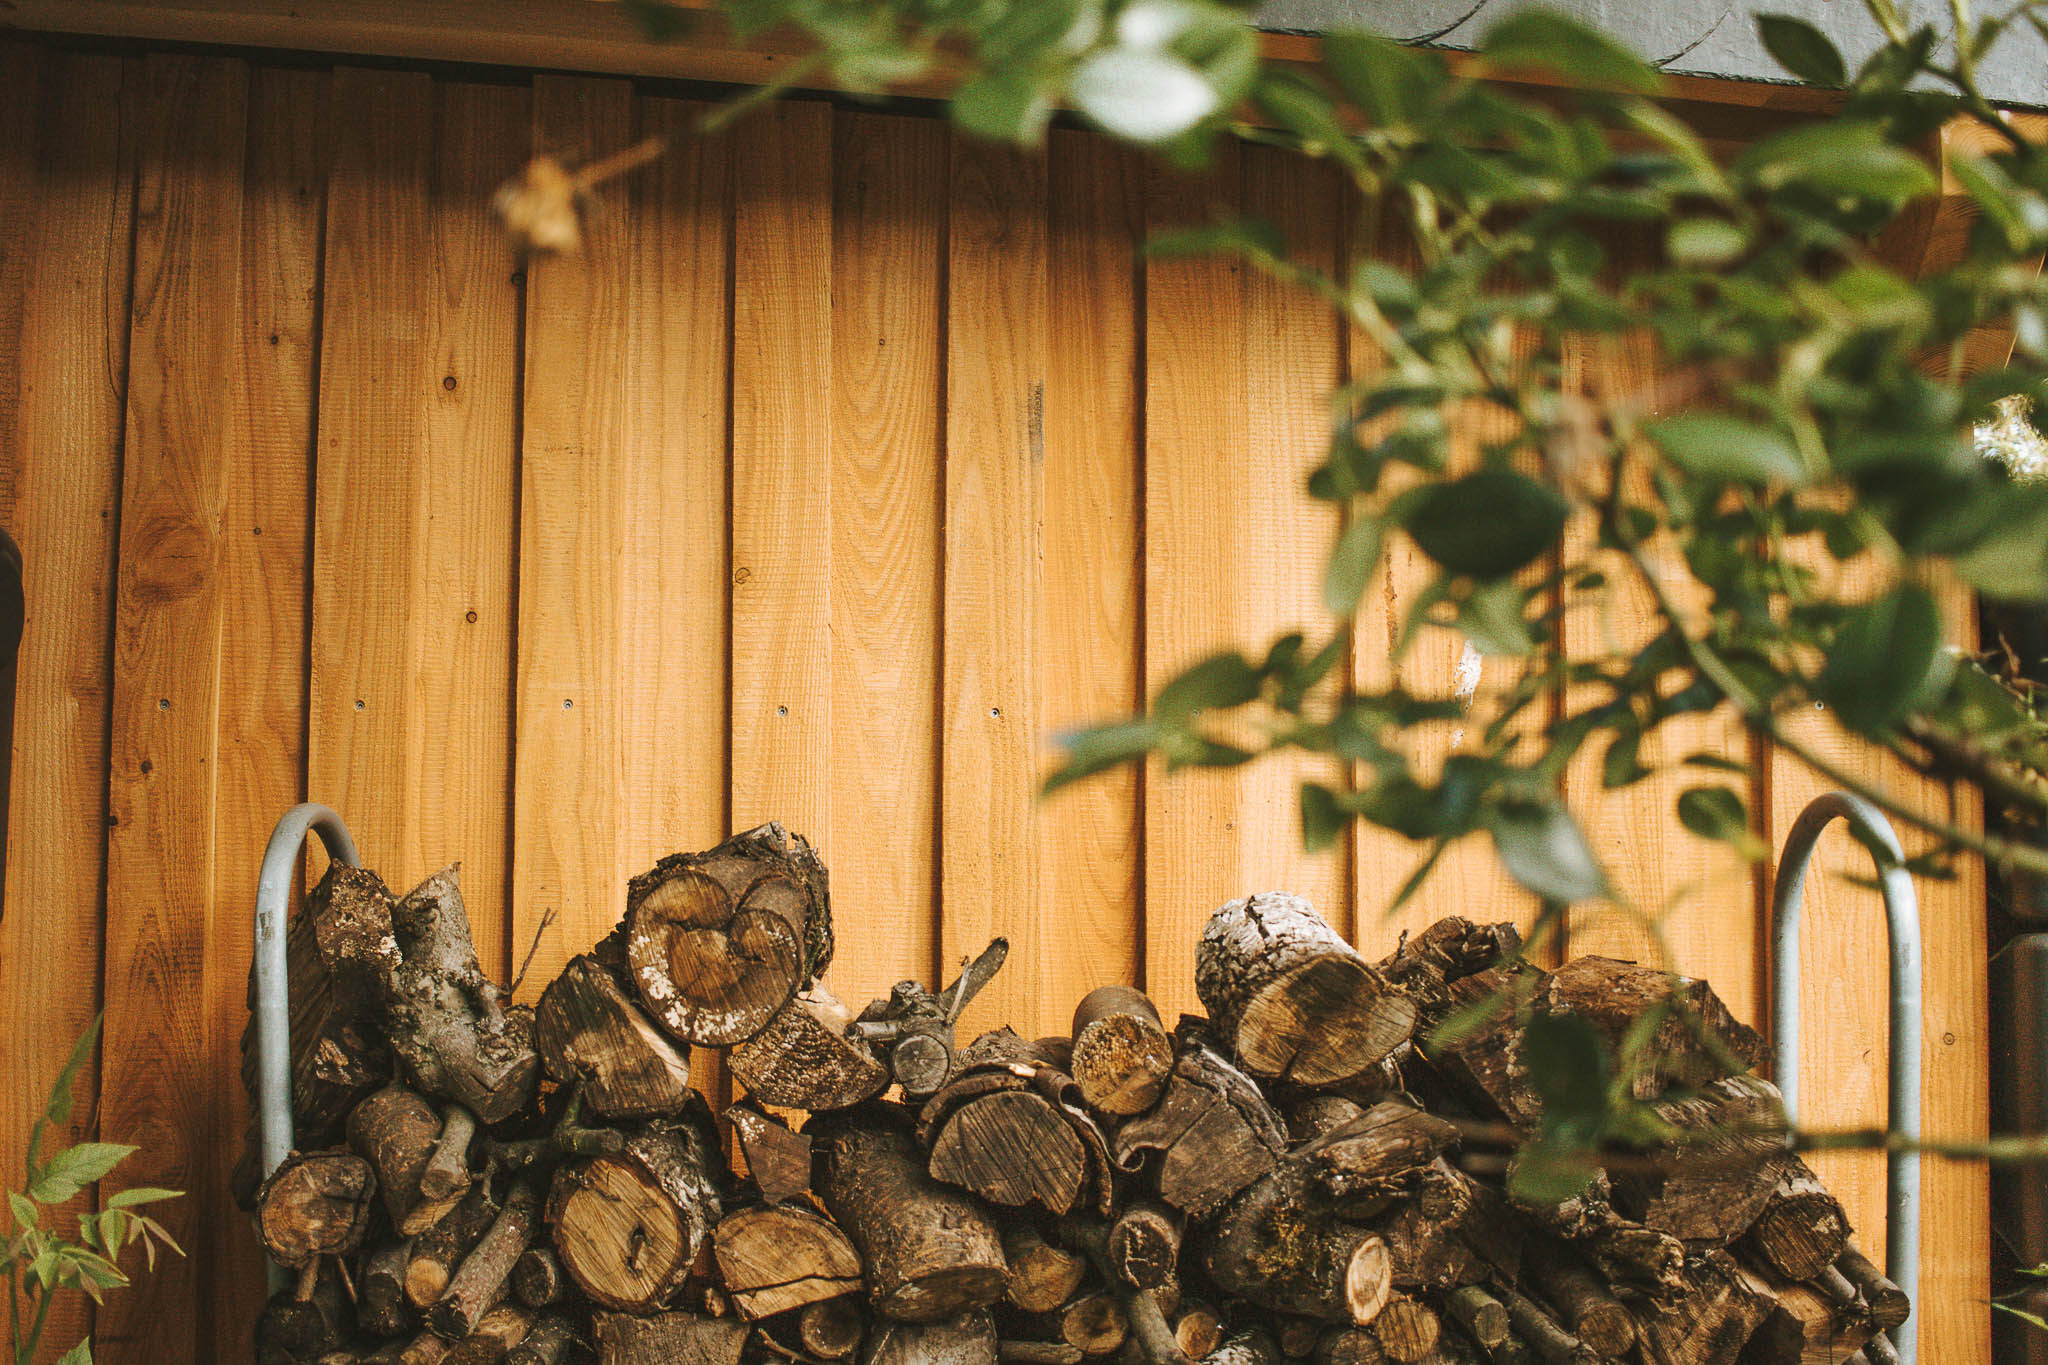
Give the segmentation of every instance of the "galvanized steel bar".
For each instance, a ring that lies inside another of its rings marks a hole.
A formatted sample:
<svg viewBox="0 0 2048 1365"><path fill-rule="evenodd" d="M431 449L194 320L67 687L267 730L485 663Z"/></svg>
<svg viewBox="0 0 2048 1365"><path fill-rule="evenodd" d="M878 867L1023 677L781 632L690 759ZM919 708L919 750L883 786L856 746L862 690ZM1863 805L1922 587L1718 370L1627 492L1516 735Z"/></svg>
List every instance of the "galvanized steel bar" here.
<svg viewBox="0 0 2048 1365"><path fill-rule="evenodd" d="M1772 935L1773 949L1772 1028L1787 1123L1796 1125L1799 1104L1800 1006L1800 914L1806 877L1821 833L1834 819L1845 819L1870 851L1879 876L1890 941L1890 1025L1889 1126L1893 1133L1909 1138L1919 1137L1921 1107L1923 954L1917 898L1896 833L1884 814L1865 800L1841 791L1816 797L1796 819L1781 853L1773 893ZM1887 1272L1917 1306L1921 1187L1918 1152L1893 1152L1888 1169ZM1903 1365L1916 1365L1916 1323L1911 1318L1891 1334Z"/></svg>
<svg viewBox="0 0 2048 1365"><path fill-rule="evenodd" d="M261 865L256 900L256 933L254 962L260 1174L266 1179L291 1152L294 1140L291 1088L289 989L286 946L290 887L309 830L318 834L332 860L351 866L361 865L353 839L338 813L323 805L303 802L286 813L274 828ZM273 1291L283 1283L283 1272L273 1263L268 1270Z"/></svg>

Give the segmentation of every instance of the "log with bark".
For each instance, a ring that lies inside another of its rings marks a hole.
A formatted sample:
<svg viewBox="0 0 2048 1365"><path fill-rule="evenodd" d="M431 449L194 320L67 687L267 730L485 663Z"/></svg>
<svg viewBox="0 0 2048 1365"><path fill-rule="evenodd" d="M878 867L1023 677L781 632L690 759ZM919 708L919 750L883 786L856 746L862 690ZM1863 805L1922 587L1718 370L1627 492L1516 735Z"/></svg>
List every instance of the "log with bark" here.
<svg viewBox="0 0 2048 1365"><path fill-rule="evenodd" d="M1210 1278L1224 1291L1285 1312L1362 1325L1373 1322L1392 1294L1392 1260L1385 1240L1368 1229L1340 1221L1315 1186L1312 1161L1291 1157L1228 1202L1205 1231L1201 1260Z"/></svg>
<svg viewBox="0 0 2048 1365"><path fill-rule="evenodd" d="M563 1085L580 1084L584 1101L596 1115L613 1119L639 1119L673 1115L683 1108L691 1091L688 1051L671 1041L636 1003L617 968L623 966L623 942L616 937L593 953L573 958L543 993L535 1012L535 1043L551 1077Z"/></svg>
<svg viewBox="0 0 2048 1365"><path fill-rule="evenodd" d="M377 1181L369 1163L345 1150L291 1154L258 1190L256 1220L259 1237L268 1253L281 1267L304 1268L322 1257L343 1255L355 1250L368 1230Z"/></svg>
<svg viewBox="0 0 2048 1365"><path fill-rule="evenodd" d="M350 1147L373 1167L386 1212L401 1236L410 1237L439 1221L459 1200L463 1187L431 1199L422 1191L422 1180L438 1146L443 1125L440 1113L418 1093L393 1084L375 1092L356 1105L345 1126Z"/></svg>
<svg viewBox="0 0 2048 1365"><path fill-rule="evenodd" d="M755 1037L781 1008L828 966L833 949L826 870L806 840L772 823L747 831L704 853L671 855L629 883L624 927L625 949L631 980L654 1017L676 1037L701 1046L729 1046Z"/></svg>
<svg viewBox="0 0 2048 1365"><path fill-rule="evenodd" d="M1264 893L1228 903L1211 918L1196 949L1196 989L1221 1038L1253 1077L1309 1085L1338 1083L1360 1075L1410 1038L1416 1015L1415 1002L1396 990L1302 898L1282 893Z"/></svg>
<svg viewBox="0 0 2048 1365"><path fill-rule="evenodd" d="M1130 1173L1148 1172L1147 1183L1168 1203L1199 1219L1271 1170L1287 1144L1280 1120L1255 1084L1192 1032L1180 1042L1181 1051L1162 1097L1152 1110L1119 1126L1110 1147L1115 1164Z"/></svg>
<svg viewBox="0 0 2048 1365"><path fill-rule="evenodd" d="M1082 1105L1078 1086L1006 1027L984 1035L960 1055L949 1083L925 1102L918 1119L919 1140L929 1149L932 1176L965 1188L1000 1206L1035 1204L1056 1216L1083 1206L1106 1214L1113 1194L1109 1151L1097 1123Z"/></svg>
<svg viewBox="0 0 2048 1365"><path fill-rule="evenodd" d="M1075 1008L1068 1068L1088 1106L1110 1117L1128 1117L1148 1110L1163 1090L1175 1060L1173 1042L1151 1000L1142 992L1128 986L1110 985L1091 990Z"/></svg>
<svg viewBox="0 0 2048 1365"><path fill-rule="evenodd" d="M890 1073L863 1039L849 1031L853 1014L820 983L798 993L772 1015L760 1031L731 1050L727 1062L733 1076L752 1096L764 1103L822 1111L847 1108L880 1095L889 1085Z"/></svg>
<svg viewBox="0 0 2048 1365"><path fill-rule="evenodd" d="M726 1109L724 1116L731 1131L737 1161L766 1203L778 1204L801 1199L811 1191L813 1180L813 1149L811 1139L761 1111L751 1103L736 1103Z"/></svg>
<svg viewBox="0 0 2048 1365"><path fill-rule="evenodd" d="M740 1316L752 1319L786 1312L812 1303L858 1292L862 1287L862 1261L845 1233L824 1217L798 1204L752 1206L727 1213L714 1230L712 1244L720 1278Z"/></svg>
<svg viewBox="0 0 2048 1365"><path fill-rule="evenodd" d="M558 1259L571 1278L595 1303L626 1312L648 1312L667 1306L702 1251L720 1213L723 1159L702 1115L686 1115L680 1119L651 1121L626 1137L619 1151L562 1165L555 1174L546 1212Z"/></svg>
<svg viewBox="0 0 2048 1365"><path fill-rule="evenodd" d="M667 1312L644 1316L602 1311L593 1314L592 1335L601 1365L738 1365L752 1330L739 1319L722 1319L684 1312Z"/></svg>

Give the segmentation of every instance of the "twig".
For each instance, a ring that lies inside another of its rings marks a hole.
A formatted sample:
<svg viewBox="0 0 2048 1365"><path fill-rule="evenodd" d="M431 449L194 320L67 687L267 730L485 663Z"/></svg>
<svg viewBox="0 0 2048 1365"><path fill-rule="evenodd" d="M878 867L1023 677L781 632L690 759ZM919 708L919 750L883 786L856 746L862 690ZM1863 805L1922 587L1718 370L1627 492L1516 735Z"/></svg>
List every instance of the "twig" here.
<svg viewBox="0 0 2048 1365"><path fill-rule="evenodd" d="M531 944L517 974L505 995L510 996L516 995L537 953L543 937L557 918L557 910L551 907L546 910L540 923L537 927Z"/></svg>

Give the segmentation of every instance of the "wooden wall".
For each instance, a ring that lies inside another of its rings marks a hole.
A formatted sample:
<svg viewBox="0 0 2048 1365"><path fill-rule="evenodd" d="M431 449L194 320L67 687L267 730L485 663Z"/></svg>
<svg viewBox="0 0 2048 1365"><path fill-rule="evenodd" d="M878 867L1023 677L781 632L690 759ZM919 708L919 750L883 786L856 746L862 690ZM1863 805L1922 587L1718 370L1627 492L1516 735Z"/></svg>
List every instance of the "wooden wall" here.
<svg viewBox="0 0 2048 1365"><path fill-rule="evenodd" d="M1191 941L1219 901L1264 886L1305 891L1372 952L1436 914L1528 915L1480 847L1452 858L1416 905L1382 913L1419 850L1375 835L1316 858L1301 853L1291 770L1098 780L1039 804L1049 734L1125 710L1197 652L1323 622L1313 588L1334 522L1300 490L1327 428L1320 394L1373 356L1316 305L1225 261L1138 263L1147 229L1236 206L1279 220L1298 247L1336 269L1367 237L1320 172L1264 148L1231 149L1205 181L1180 180L1074 131L1036 159L965 143L928 118L791 100L708 142L687 136L703 105L608 78L477 79L180 54L113 55L0 42L0 521L24 546L28 595L0 963L0 1170L13 1170L36 1099L77 1033L103 1005L108 1022L78 1127L142 1146L123 1178L191 1190L168 1217L189 1252L97 1313L101 1360L165 1365L243 1359L262 1267L225 1188L246 1112L236 1068L257 861L274 818L308 796L342 811L370 862L401 887L456 858L486 963L507 973L539 934L534 983L615 922L629 873L772 816L811 836L832 864L841 946L830 984L856 1003L1008 933L1012 964L968 1021L1055 1029L1089 984L1142 981L1169 1012L1192 1006ZM1573 790L1637 906L1662 920L1673 958L1754 1017L1762 1005L1761 881L1670 822L1670 785L1605 795L1583 774ZM1882 1119L1885 980L1873 902L1837 880L1809 898L1808 1017L1830 1021L1807 1063L1809 1121ZM1981 1132L1986 1104L1981 886L1928 886L1927 1129ZM584 256L523 267L508 256L486 208L490 190L537 146L576 156L662 131L682 150L599 203ZM1981 1171L1936 1163L1928 1172L1923 1359L1988 1361L1986 1196ZM1402 548L1369 596L1352 667L1362 682L1385 676L1391 630L1425 570ZM1751 797L1774 841L1818 784L1786 762L1765 760ZM1881 1167L1856 1156L1828 1162L1873 1253L1882 1248ZM1659 952L1641 921L1612 913L1573 920L1570 951ZM1589 387L1640 387L1648 358L1616 344L1578 358ZM1451 691L1460 647L1428 638L1402 666L1411 688ZM1568 622L1567 648L1631 625L1622 617ZM1741 737L1711 728L1669 744L1739 751Z"/></svg>

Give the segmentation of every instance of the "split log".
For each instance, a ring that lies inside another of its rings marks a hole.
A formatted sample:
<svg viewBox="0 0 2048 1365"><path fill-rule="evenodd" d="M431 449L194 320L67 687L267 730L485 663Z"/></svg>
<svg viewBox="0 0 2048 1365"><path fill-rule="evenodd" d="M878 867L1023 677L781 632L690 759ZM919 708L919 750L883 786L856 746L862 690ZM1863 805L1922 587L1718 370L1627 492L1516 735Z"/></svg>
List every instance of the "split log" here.
<svg viewBox="0 0 2048 1365"><path fill-rule="evenodd" d="M1449 991L1450 984L1507 962L1519 954L1522 944L1520 932L1510 923L1479 924L1455 915L1441 919L1414 935L1403 934L1395 952L1375 965L1388 984L1408 995L1416 1004L1418 1023L1425 1031L1442 1023L1458 1006Z"/></svg>
<svg viewBox="0 0 2048 1365"><path fill-rule="evenodd" d="M513 1185L500 1212L448 1282L447 1289L427 1312L426 1321L434 1331L448 1340L459 1340L475 1331L480 1320L506 1296L515 1264L534 1239L539 1200L534 1186L523 1180Z"/></svg>
<svg viewBox="0 0 2048 1365"><path fill-rule="evenodd" d="M766 1203L778 1204L800 1199L812 1189L813 1155L811 1140L749 1104L736 1104L726 1109L724 1116L731 1129L737 1154L742 1158L747 1172Z"/></svg>
<svg viewBox="0 0 2048 1365"><path fill-rule="evenodd" d="M702 1046L732 1046L759 1034L773 1016L830 963L832 939L826 869L806 841L771 823L741 834L704 853L671 855L630 881L624 938L630 979L654 1017L674 1036Z"/></svg>
<svg viewBox="0 0 2048 1365"><path fill-rule="evenodd" d="M1405 1195L1415 1188L1423 1171L1439 1163L1440 1155L1458 1141L1456 1128L1404 1099L1379 1102L1350 1122L1330 1130L1295 1149L1294 1158L1311 1164L1317 1185L1331 1200L1350 1201Z"/></svg>
<svg viewBox="0 0 2048 1365"><path fill-rule="evenodd" d="M759 1205L728 1213L715 1227L712 1243L720 1278L740 1315L754 1320L861 1290L863 1265L846 1234L825 1218L800 1205Z"/></svg>
<svg viewBox="0 0 2048 1365"><path fill-rule="evenodd" d="M1088 1107L1115 1117L1128 1117L1148 1110L1162 1092L1175 1060L1172 1040L1151 1000L1140 989L1112 984L1090 991L1077 1006L1073 1021L1069 1069Z"/></svg>
<svg viewBox="0 0 2048 1365"><path fill-rule="evenodd" d="M997 1334L992 1320L986 1311L969 1311L937 1322L884 1321L869 1336L861 1357L862 1365L997 1365Z"/></svg>
<svg viewBox="0 0 2048 1365"><path fill-rule="evenodd" d="M1391 1299L1373 1320L1371 1326L1387 1359L1405 1365L1418 1365L1434 1357L1442 1330L1440 1317L1432 1308L1416 1299L1402 1296Z"/></svg>
<svg viewBox="0 0 2048 1365"><path fill-rule="evenodd" d="M576 1325L574 1319L562 1313L545 1313L536 1318L521 1342L507 1352L503 1365L566 1365L576 1344Z"/></svg>
<svg viewBox="0 0 2048 1365"><path fill-rule="evenodd" d="M1366 1106L1348 1096L1329 1092L1311 1092L1299 1096L1291 1103L1279 1106L1289 1136L1295 1144L1308 1143L1355 1121L1366 1113Z"/></svg>
<svg viewBox="0 0 2048 1365"><path fill-rule="evenodd" d="M856 1354L866 1330L866 1321L855 1300L847 1297L838 1297L807 1304L798 1316L798 1336L804 1350L813 1356L826 1361L850 1360Z"/></svg>
<svg viewBox="0 0 2048 1365"><path fill-rule="evenodd" d="M1223 1321L1214 1308L1202 1303L1183 1303L1168 1315L1172 1338L1178 1349L1191 1357L1201 1357L1211 1354L1221 1346L1224 1339Z"/></svg>
<svg viewBox="0 0 2048 1365"><path fill-rule="evenodd" d="M1862 1351L1877 1330L1851 1292L1841 1299L1814 1285L1776 1283L1743 1266L1736 1271L1762 1311L1760 1321L1743 1347L1743 1365L1808 1365L1809 1361L1832 1365Z"/></svg>
<svg viewBox="0 0 2048 1365"><path fill-rule="evenodd" d="M1511 1276L1520 1269L1523 1234L1519 1222L1505 1216L1505 1201L1440 1158L1415 1173L1412 1191L1395 1201L1391 1209L1372 1223L1388 1244L1393 1284L1404 1289L1439 1289L1480 1282L1489 1272Z"/></svg>
<svg viewBox="0 0 2048 1365"><path fill-rule="evenodd" d="M1327 1329L1310 1353L1314 1365L1382 1365L1387 1358L1371 1329L1353 1326Z"/></svg>
<svg viewBox="0 0 2048 1365"><path fill-rule="evenodd" d="M1000 1205L1036 1204L1058 1216L1082 1206L1106 1215L1112 1196L1108 1147L1097 1124L1084 1107L1075 1082L1031 1051L1030 1045L1006 1028L983 1035L959 1055L951 1080L925 1103L919 1114L918 1137L930 1150L930 1174Z"/></svg>
<svg viewBox="0 0 2048 1365"><path fill-rule="evenodd" d="M1734 1260L1722 1251L1710 1251L1689 1259L1685 1274L1688 1293L1664 1313L1637 1313L1638 1336L1647 1365L1730 1365L1738 1359L1746 1342L1765 1316L1765 1304L1749 1287Z"/></svg>
<svg viewBox="0 0 2048 1365"><path fill-rule="evenodd" d="M1835 1262L1847 1247L1850 1229L1845 1210L1803 1161L1786 1152L1772 1166L1776 1176L1763 1207L1746 1236L1744 1243L1781 1277L1795 1282L1810 1279Z"/></svg>
<svg viewBox="0 0 2048 1365"><path fill-rule="evenodd" d="M388 1342L375 1351L361 1358L360 1365L437 1365L445 1359L450 1345L430 1331L423 1331L408 1341L403 1339Z"/></svg>
<svg viewBox="0 0 2048 1365"><path fill-rule="evenodd" d="M773 1013L758 1033L729 1052L727 1062L733 1077L761 1102L820 1112L851 1107L880 1095L889 1085L890 1071L863 1040L849 1031L853 1014L820 983L802 991Z"/></svg>
<svg viewBox="0 0 2048 1365"><path fill-rule="evenodd" d="M533 1317L532 1311L520 1305L500 1303L483 1314L469 1334L454 1344L442 1359L444 1365L500 1365L512 1349L524 1341L532 1327Z"/></svg>
<svg viewBox="0 0 2048 1365"><path fill-rule="evenodd" d="M668 1312L646 1316L601 1311L593 1314L592 1333L601 1365L738 1365L751 1332L749 1325L734 1318L720 1319L682 1312Z"/></svg>
<svg viewBox="0 0 2048 1365"><path fill-rule="evenodd" d="M1384 979L1321 918L1307 900L1283 893L1266 893L1227 903L1208 921L1196 950L1196 987L1219 1035L1252 1076L1313 1086L1342 1082L1367 1070L1412 1035L1415 1002L1388 987Z"/></svg>
<svg viewBox="0 0 2048 1365"><path fill-rule="evenodd" d="M1596 1266L1605 1280L1616 1289L1663 1305L1687 1293L1683 1277L1686 1249L1677 1238L1626 1219L1614 1210L1609 1177L1602 1171L1572 1198L1555 1205L1518 1205L1523 1212L1565 1240ZM1519 1273L1503 1267L1500 1272L1511 1280Z"/></svg>
<svg viewBox="0 0 2048 1365"><path fill-rule="evenodd" d="M350 1147L373 1167L386 1212L400 1235L408 1238L435 1224L459 1201L460 1190L451 1197L426 1198L421 1189L421 1180L437 1145L443 1124L440 1114L420 1095L402 1086L389 1085L365 1098L351 1113L345 1126Z"/></svg>
<svg viewBox="0 0 2048 1365"><path fill-rule="evenodd" d="M1616 1359L1626 1354L1636 1341L1634 1320L1593 1271L1561 1248L1550 1248L1524 1258L1524 1267L1537 1293L1550 1305L1561 1325L1599 1355Z"/></svg>
<svg viewBox="0 0 2048 1365"><path fill-rule="evenodd" d="M1718 1080L1683 1098L1657 1104L1657 1117L1680 1131L1683 1137L1652 1152L1655 1169L1617 1180L1614 1195L1623 1211L1652 1228L1677 1236L1697 1247L1727 1246L1750 1229L1769 1201L1776 1180L1771 1168L1790 1155L1785 1151L1782 1100L1776 1088L1760 1078L1744 1075Z"/></svg>
<svg viewBox="0 0 2048 1365"><path fill-rule="evenodd" d="M398 1337L415 1328L415 1316L405 1294L405 1277L410 1248L409 1242L388 1242L365 1256L357 1275L357 1318L363 1330L378 1338Z"/></svg>
<svg viewBox="0 0 2048 1365"><path fill-rule="evenodd" d="M520 1257L513 1268L513 1294L527 1307L540 1310L562 1302L569 1296L569 1285L567 1276L555 1254L546 1246L530 1246Z"/></svg>
<svg viewBox="0 0 2048 1365"><path fill-rule="evenodd" d="M1110 1151L1118 1167L1136 1174L1157 1153L1151 1185L1165 1201L1200 1220L1273 1169L1286 1144L1285 1130L1255 1084L1218 1054L1198 1041L1185 1042L1161 1101L1150 1112L1126 1122L1116 1131Z"/></svg>
<svg viewBox="0 0 2048 1365"><path fill-rule="evenodd" d="M688 1053L667 1037L629 995L626 986L597 955L580 955L546 988L535 1011L535 1043L551 1077L563 1085L577 1085L591 1111L608 1119L637 1119L672 1115L682 1110L690 1094Z"/></svg>
<svg viewBox="0 0 2048 1365"><path fill-rule="evenodd" d="M1392 1294L1392 1263L1385 1240L1369 1230L1340 1223L1325 1211L1319 1213L1308 1165L1290 1159L1226 1204L1207 1230L1202 1243L1202 1262L1210 1277L1227 1293L1251 1299L1273 1310L1362 1325L1373 1322Z"/></svg>
<svg viewBox="0 0 2048 1365"><path fill-rule="evenodd" d="M1071 1298L1086 1275L1085 1258L1050 1243L1029 1223L1006 1223L1001 1231L1001 1245L1009 1269L1005 1296L1009 1302L1026 1311L1050 1312Z"/></svg>
<svg viewBox="0 0 2048 1365"><path fill-rule="evenodd" d="M1426 1033L1417 1039L1432 1074L1442 1078L1454 1102L1460 1102L1483 1117L1497 1117L1521 1127L1533 1127L1540 1114L1540 1101L1529 1081L1523 1050L1522 1008L1542 984L1545 974L1525 964L1507 963L1446 983L1447 1013L1460 1013L1461 1027L1449 1038Z"/></svg>
<svg viewBox="0 0 2048 1365"><path fill-rule="evenodd" d="M1450 1317L1483 1349L1491 1351L1508 1339L1511 1328L1508 1312L1503 1304L1484 1288L1478 1285L1467 1285L1451 1291L1444 1299L1444 1306Z"/></svg>
<svg viewBox="0 0 2048 1365"><path fill-rule="evenodd" d="M546 1211L559 1261L577 1285L599 1305L629 1312L649 1312L666 1306L696 1260L721 1212L718 1178L724 1163L700 1113L676 1121L656 1120L626 1137L619 1151L562 1166L556 1175Z"/></svg>
<svg viewBox="0 0 2048 1365"><path fill-rule="evenodd" d="M392 911L392 922L402 959L385 986L386 1035L419 1090L464 1105L484 1124L496 1123L528 1107L536 1097L542 1063L532 1047L533 1015L530 1007L505 1007L500 989L484 975L478 963L457 880L459 865L452 865L415 887Z"/></svg>
<svg viewBox="0 0 2048 1365"><path fill-rule="evenodd" d="M885 1316L907 1322L934 1323L992 1303L1005 1292L1008 1277L997 1227L986 1206L972 1195L933 1180L913 1136L909 1116L893 1106L874 1106L822 1124L824 1156L823 1201L836 1222L852 1239L861 1254L870 1303Z"/></svg>
<svg viewBox="0 0 2048 1365"><path fill-rule="evenodd" d="M499 1209L486 1183L477 1184L441 1221L412 1238L405 1274L405 1288L408 1301L417 1309L424 1310L440 1299L458 1266L497 1217Z"/></svg>
<svg viewBox="0 0 2048 1365"><path fill-rule="evenodd" d="M1589 955L1571 959L1547 976L1537 1002L1548 1013L1568 1013L1589 1022L1618 1054L1631 1032L1653 1015L1661 1018L1636 1057L1639 1068L1634 1081L1636 1098L1651 1099L1672 1085L1694 1088L1764 1065L1770 1054L1759 1033L1737 1020L1707 983L1627 961Z"/></svg>
<svg viewBox="0 0 2048 1365"><path fill-rule="evenodd" d="M1155 1288L1176 1278L1182 1239L1182 1220L1176 1211L1160 1203L1142 1199L1129 1205L1110 1226L1106 1242L1107 1257L1121 1281L1139 1289Z"/></svg>
<svg viewBox="0 0 2048 1365"><path fill-rule="evenodd" d="M377 1184L370 1164L347 1151L292 1153L258 1190L256 1220L259 1236L266 1250L280 1266L301 1269L320 1257L348 1254L361 1243L369 1224Z"/></svg>
<svg viewBox="0 0 2048 1365"><path fill-rule="evenodd" d="M475 1181L469 1166L469 1149L477 1131L476 1118L468 1109L458 1103L450 1103L444 1108L440 1138L420 1177L419 1186L423 1199L454 1202Z"/></svg>
<svg viewBox="0 0 2048 1365"><path fill-rule="evenodd" d="M1888 1332L1904 1324L1911 1312L1911 1303L1902 1289L1853 1246L1847 1246L1837 1261L1836 1268L1859 1295L1875 1325Z"/></svg>

